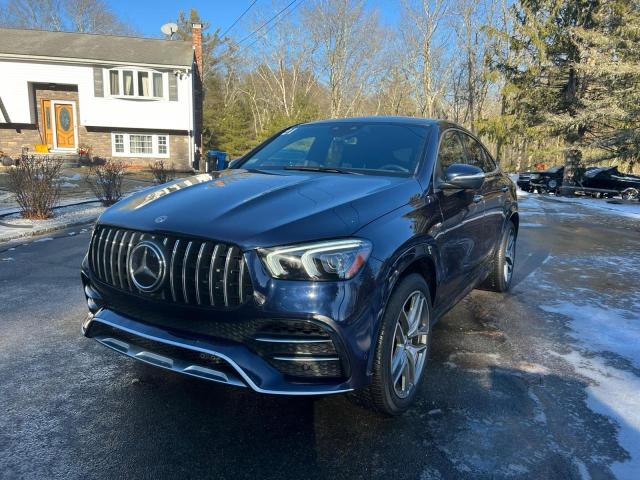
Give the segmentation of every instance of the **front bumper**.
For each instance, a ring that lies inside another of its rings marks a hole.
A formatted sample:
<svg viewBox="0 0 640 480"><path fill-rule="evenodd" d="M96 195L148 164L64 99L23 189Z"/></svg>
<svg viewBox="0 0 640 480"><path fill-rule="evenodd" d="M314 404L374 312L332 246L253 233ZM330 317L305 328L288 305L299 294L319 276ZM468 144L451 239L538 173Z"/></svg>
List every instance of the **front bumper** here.
<svg viewBox="0 0 640 480"><path fill-rule="evenodd" d="M337 383L303 383L286 381L281 373L260 357L242 345L185 336L133 320L110 310L103 309L94 314L90 314L82 327L83 334L120 353L152 365L206 380L244 387L249 387L260 393L288 395L319 395L348 392L353 389L349 381Z"/></svg>
<svg viewBox="0 0 640 480"><path fill-rule="evenodd" d="M367 385L370 380L370 355L379 311L378 290L372 286L379 264L374 259L355 280L335 283L289 282L269 279L260 269L256 258L248 264L254 279L255 297L240 307L226 311L215 310L188 305L173 305L118 290L100 281L84 265L82 277L90 313L83 326L83 334L110 348L137 360L180 373L212 381L251 388L257 392L288 395L320 395L345 392ZM265 337L264 325L275 327L276 331L268 330ZM284 341L281 336L297 338Z"/></svg>

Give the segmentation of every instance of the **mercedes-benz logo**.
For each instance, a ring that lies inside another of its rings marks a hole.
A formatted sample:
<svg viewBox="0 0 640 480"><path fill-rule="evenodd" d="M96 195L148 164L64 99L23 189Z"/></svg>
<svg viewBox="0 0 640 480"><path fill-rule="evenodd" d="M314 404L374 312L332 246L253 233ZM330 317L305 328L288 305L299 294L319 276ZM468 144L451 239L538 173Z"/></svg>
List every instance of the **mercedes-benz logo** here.
<svg viewBox="0 0 640 480"><path fill-rule="evenodd" d="M138 289L144 292L150 293L159 289L164 281L166 270L166 261L165 256L161 248L153 242L148 240L144 240L136 245L131 251L127 263L127 269L131 280Z"/></svg>

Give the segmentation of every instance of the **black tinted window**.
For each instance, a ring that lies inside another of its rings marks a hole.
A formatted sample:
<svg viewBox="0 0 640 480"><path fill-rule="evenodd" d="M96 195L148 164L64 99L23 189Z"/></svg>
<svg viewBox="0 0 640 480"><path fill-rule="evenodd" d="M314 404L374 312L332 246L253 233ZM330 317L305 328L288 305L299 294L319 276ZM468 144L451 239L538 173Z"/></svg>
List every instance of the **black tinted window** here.
<svg viewBox="0 0 640 480"><path fill-rule="evenodd" d="M444 133L441 139L438 155L437 173L438 177L442 177L443 172L452 164L466 164L467 162L465 152L458 133L455 131L451 130Z"/></svg>
<svg viewBox="0 0 640 480"><path fill-rule="evenodd" d="M493 161L487 153L483 146L476 140L469 135L463 134L468 157L468 164L475 166L481 169L486 173L494 171L496 167Z"/></svg>
<svg viewBox="0 0 640 480"><path fill-rule="evenodd" d="M335 123L303 125L289 128L241 164L241 168L277 168L298 166L336 168L375 173L387 173L403 175L413 174L419 161L428 133L428 127L411 125L372 123L340 123Z"/></svg>

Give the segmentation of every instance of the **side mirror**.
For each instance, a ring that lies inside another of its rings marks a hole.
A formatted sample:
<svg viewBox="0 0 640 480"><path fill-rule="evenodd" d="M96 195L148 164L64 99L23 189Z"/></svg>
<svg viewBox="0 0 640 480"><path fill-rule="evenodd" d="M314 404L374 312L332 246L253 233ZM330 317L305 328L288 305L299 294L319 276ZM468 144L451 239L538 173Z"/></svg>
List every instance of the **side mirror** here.
<svg viewBox="0 0 640 480"><path fill-rule="evenodd" d="M464 164L452 164L444 171L444 181L438 186L442 189L453 189L474 190L480 188L484 182L485 176L484 172L479 168L475 166Z"/></svg>

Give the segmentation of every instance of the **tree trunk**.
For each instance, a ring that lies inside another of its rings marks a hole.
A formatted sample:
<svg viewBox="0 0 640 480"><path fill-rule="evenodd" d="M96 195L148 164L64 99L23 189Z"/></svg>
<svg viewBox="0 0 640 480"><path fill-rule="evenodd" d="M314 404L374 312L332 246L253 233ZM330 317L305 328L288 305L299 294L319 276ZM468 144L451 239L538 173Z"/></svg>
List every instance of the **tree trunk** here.
<svg viewBox="0 0 640 480"><path fill-rule="evenodd" d="M570 187L576 186L581 176L581 165L582 155L580 150L575 148L569 148L565 154L565 167L563 177L563 185L561 192L563 196L573 196L573 189Z"/></svg>

